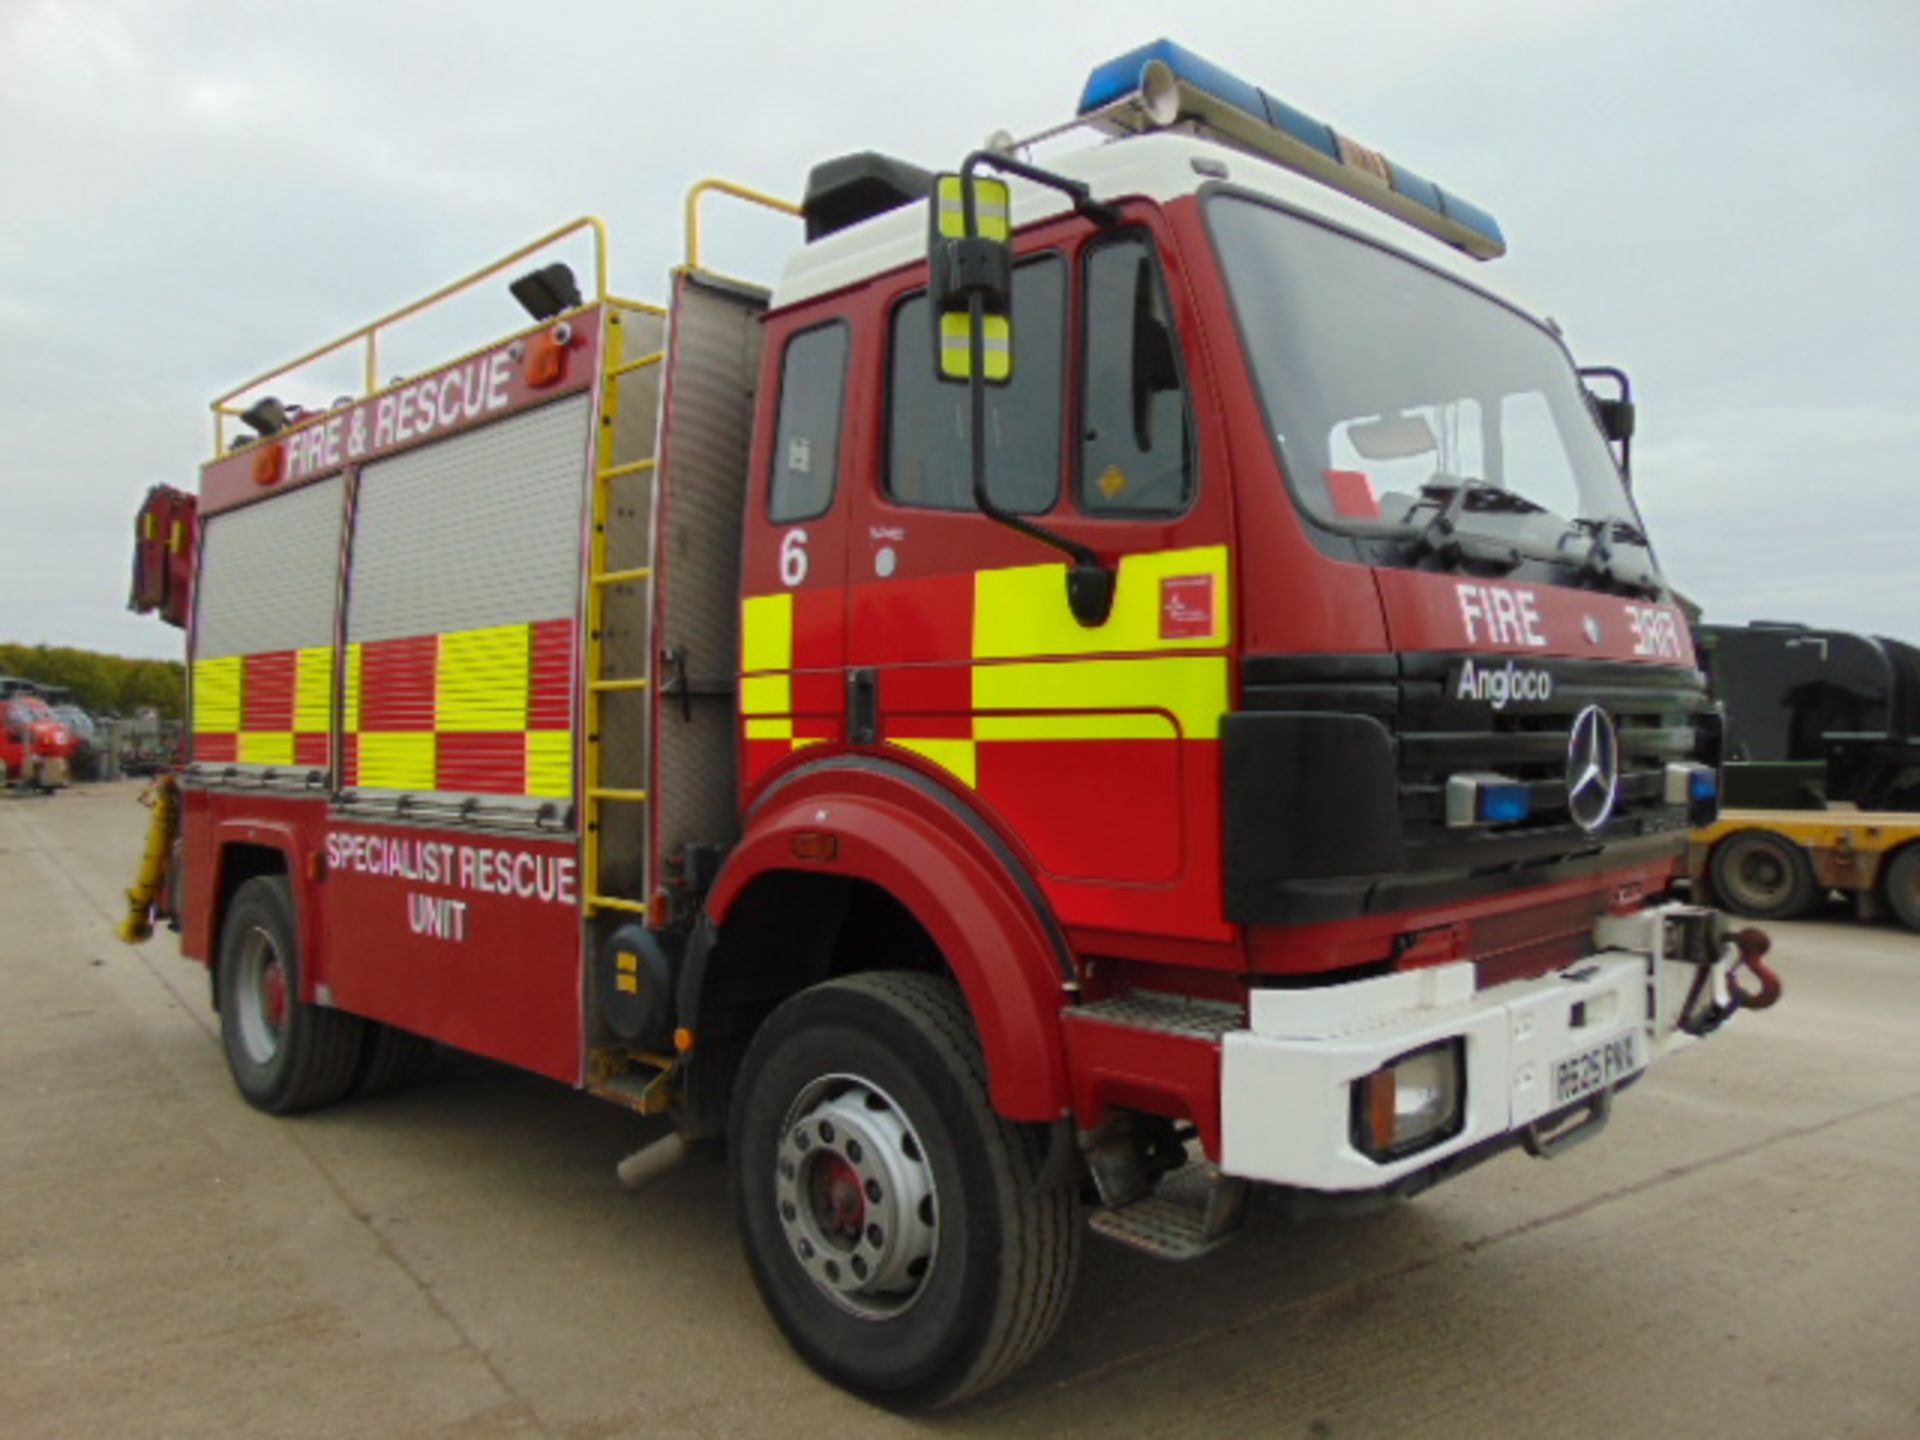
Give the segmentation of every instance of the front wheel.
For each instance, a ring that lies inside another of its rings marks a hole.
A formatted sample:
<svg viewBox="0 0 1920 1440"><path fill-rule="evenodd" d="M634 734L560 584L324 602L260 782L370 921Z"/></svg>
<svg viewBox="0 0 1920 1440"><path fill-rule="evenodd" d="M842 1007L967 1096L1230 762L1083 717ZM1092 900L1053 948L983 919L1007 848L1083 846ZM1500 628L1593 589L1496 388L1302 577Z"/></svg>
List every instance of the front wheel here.
<svg viewBox="0 0 1920 1440"><path fill-rule="evenodd" d="M242 884L233 896L221 932L216 980L222 1036L231 1074L243 1097L257 1108L275 1114L289 1113L337 1100L355 1081L365 1029L359 1018L299 1000L301 967L291 894L284 878L259 876Z"/></svg>
<svg viewBox="0 0 1920 1440"><path fill-rule="evenodd" d="M822 984L787 1001L767 1020L748 1051L734 1097L730 1142L736 1215L756 1284L789 1342L822 1375L877 1402L904 1409L930 1409L996 1383L1040 1349L1060 1322L1077 1264L1080 1233L1073 1190L1039 1184L1043 1148L1035 1130L1003 1120L991 1108L980 1049L964 1003L952 984L925 975L877 972Z"/></svg>

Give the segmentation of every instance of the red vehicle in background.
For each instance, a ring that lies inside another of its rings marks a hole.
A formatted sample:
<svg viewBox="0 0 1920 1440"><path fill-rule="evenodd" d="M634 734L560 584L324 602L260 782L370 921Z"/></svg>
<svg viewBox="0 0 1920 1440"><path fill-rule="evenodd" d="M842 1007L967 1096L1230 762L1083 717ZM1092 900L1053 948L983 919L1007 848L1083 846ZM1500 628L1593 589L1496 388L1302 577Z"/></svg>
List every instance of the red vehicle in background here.
<svg viewBox="0 0 1920 1440"><path fill-rule="evenodd" d="M1589 392L1560 335L1485 277L1505 242L1483 211L1165 41L1096 69L1073 122L1106 138L1041 169L1009 138L945 176L869 152L816 166L799 207L710 180L690 196L688 250L665 307L625 299L550 263L509 286L536 323L381 389L381 321L222 396L195 506L156 497L135 603L188 611L191 747L178 781L180 951L208 965L232 1078L249 1104L280 1114L395 1087L439 1041L545 1075L674 1124L622 1177L657 1175L693 1142L726 1137L738 1226L761 1294L796 1350L837 1383L900 1408L947 1403L1010 1374L1062 1321L1083 1231L1183 1260L1230 1238L1254 1189L1299 1212L1368 1207L1515 1149L1546 1158L1596 1134L1645 1068L1773 994L1761 937L1671 895L1689 829L1717 811L1720 724L1624 478L1632 404ZM718 191L801 217L807 237L770 290L701 267L696 203ZM261 392L342 346L363 346L367 393L309 412ZM128 934L163 887L176 790L167 782ZM517 268L587 219L469 279Z"/></svg>
<svg viewBox="0 0 1920 1440"><path fill-rule="evenodd" d="M7 782L49 791L67 785L72 779L73 758L79 742L75 734L40 696L19 691L0 701L0 761Z"/></svg>

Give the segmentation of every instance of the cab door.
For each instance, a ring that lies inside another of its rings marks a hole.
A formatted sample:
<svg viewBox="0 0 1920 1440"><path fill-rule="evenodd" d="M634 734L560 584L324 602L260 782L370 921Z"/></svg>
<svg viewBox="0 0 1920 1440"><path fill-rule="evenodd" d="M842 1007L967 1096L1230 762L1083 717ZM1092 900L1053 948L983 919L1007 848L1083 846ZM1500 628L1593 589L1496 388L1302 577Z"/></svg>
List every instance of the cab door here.
<svg viewBox="0 0 1920 1440"><path fill-rule="evenodd" d="M1066 924L1224 939L1217 903L1217 733L1227 702L1231 604L1223 459L1194 399L1196 362L1181 337L1198 332L1147 209L1141 221L1101 231L1077 219L1043 228L1024 241L1012 274L1013 379L989 391L985 432L988 492L1003 509L1094 549L1117 575L1114 608L1103 624L1082 626L1070 610L1061 551L979 514L971 499L968 388L935 377L925 290L901 288L886 311L884 426L871 484L860 485L848 553L850 693L873 686L872 742L977 807L1027 861Z"/></svg>
<svg viewBox="0 0 1920 1440"><path fill-rule="evenodd" d="M770 324L763 365L763 401L750 468L742 550L739 697L741 774L745 804L810 747L841 738L845 688L845 539L849 523L843 471L848 468L847 417L855 367L855 325L845 313L812 311L785 314Z"/></svg>

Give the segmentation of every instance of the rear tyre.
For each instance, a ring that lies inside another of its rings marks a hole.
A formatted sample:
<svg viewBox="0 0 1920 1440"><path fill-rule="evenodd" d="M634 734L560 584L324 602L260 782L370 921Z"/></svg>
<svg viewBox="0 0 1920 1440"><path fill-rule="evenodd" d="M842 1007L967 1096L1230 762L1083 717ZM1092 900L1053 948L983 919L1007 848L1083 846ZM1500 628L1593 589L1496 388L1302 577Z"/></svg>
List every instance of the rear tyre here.
<svg viewBox="0 0 1920 1440"><path fill-rule="evenodd" d="M1722 841L1713 852L1711 872L1715 892L1725 908L1745 917L1768 920L1791 920L1808 912L1817 896L1815 877L1803 849L1784 838L1764 831L1740 831Z"/></svg>
<svg viewBox="0 0 1920 1440"><path fill-rule="evenodd" d="M383 1023L366 1022L366 1033L352 1093L357 1098L373 1098L398 1092L418 1082L430 1068L438 1050L434 1042L412 1033Z"/></svg>
<svg viewBox="0 0 1920 1440"><path fill-rule="evenodd" d="M1049 1339L1064 1313L1078 1259L1080 1228L1073 1190L1040 1186L1043 1144L1035 1129L1002 1120L989 1104L984 1062L966 1007L953 984L926 975L877 972L819 985L785 1002L760 1029L745 1059L732 1104L730 1147L735 1208L749 1262L763 1298L790 1343L821 1375L872 1400L898 1409L931 1409L988 1387L1015 1370Z"/></svg>
<svg viewBox="0 0 1920 1440"><path fill-rule="evenodd" d="M221 934L216 979L224 1049L236 1085L247 1102L268 1113L287 1114L337 1100L353 1085L362 1050L365 1023L356 1017L300 1001L302 961L298 951L292 899L284 878L259 876L242 884L233 897Z"/></svg>
<svg viewBox="0 0 1920 1440"><path fill-rule="evenodd" d="M1912 844L1896 854L1887 869L1884 884L1887 902L1899 919L1910 929L1920 931L1920 844Z"/></svg>

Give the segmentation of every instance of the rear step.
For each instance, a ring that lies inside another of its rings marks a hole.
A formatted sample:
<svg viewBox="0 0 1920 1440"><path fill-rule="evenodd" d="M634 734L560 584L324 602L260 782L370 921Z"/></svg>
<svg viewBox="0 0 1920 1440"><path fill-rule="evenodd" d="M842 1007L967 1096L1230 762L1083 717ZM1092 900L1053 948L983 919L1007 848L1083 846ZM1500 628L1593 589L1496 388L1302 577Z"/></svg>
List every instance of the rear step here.
<svg viewBox="0 0 1920 1440"><path fill-rule="evenodd" d="M1197 1259L1231 1239L1243 1221L1248 1182L1221 1174L1211 1163L1194 1161L1162 1177L1151 1194L1135 1201L1095 1211L1090 1218L1091 1228L1101 1235L1163 1260L1180 1261Z"/></svg>

